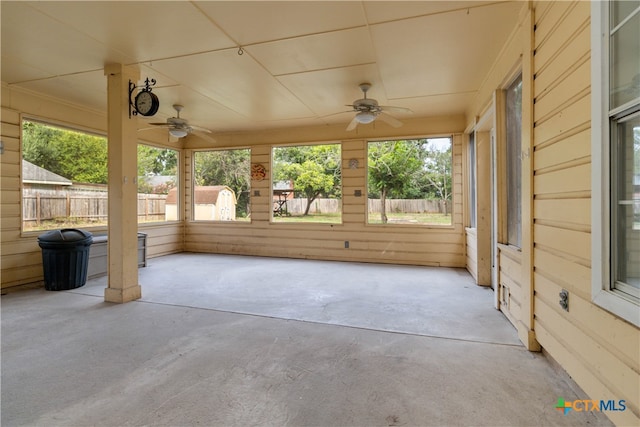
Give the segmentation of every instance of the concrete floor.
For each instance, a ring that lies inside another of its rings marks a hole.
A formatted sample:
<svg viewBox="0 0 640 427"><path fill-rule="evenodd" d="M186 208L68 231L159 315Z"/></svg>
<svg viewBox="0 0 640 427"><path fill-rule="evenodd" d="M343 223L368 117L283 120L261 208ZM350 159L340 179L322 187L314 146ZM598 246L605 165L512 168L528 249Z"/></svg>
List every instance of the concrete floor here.
<svg viewBox="0 0 640 427"><path fill-rule="evenodd" d="M245 426L249 425L292 426L376 426L475 425L479 426L612 425L601 413L562 413L554 408L559 396L568 401L586 397L567 375L554 368L542 354L528 352L519 344L514 327L493 307L493 291L475 286L465 270L197 254L178 254L150 260L148 267L140 270L143 299L122 306L103 302L106 278L93 279L81 288L56 293L34 288L2 296L2 367L1 422L3 426L33 425L98 426Z"/></svg>

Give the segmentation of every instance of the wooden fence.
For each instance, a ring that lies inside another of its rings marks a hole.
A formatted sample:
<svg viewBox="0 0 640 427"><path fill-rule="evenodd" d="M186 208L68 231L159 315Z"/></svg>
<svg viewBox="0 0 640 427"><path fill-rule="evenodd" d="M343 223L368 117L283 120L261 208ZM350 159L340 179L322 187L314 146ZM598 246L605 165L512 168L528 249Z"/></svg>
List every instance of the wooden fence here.
<svg viewBox="0 0 640 427"><path fill-rule="evenodd" d="M386 199L386 213L442 213L446 214L451 212L451 201L416 199ZM341 201L336 199L317 199L312 202L309 213L311 214L332 213L339 213L341 208ZM307 199L303 198L296 198L287 200L286 205L287 210L290 215L302 215L307 205ZM368 199L368 205L369 213L381 213L381 201L378 199Z"/></svg>
<svg viewBox="0 0 640 427"><path fill-rule="evenodd" d="M101 191L73 190L59 190L23 189L23 224L25 228L29 228L40 225L44 221L59 221L71 220L86 223L95 223L106 222L108 217L108 197L107 192ZM139 222L156 221L163 221L165 217L165 203L166 195L154 194L138 194L138 205L137 209Z"/></svg>
<svg viewBox="0 0 640 427"><path fill-rule="evenodd" d="M387 213L438 213L447 214L451 213L451 201L443 200L411 199L387 199L385 208ZM370 213L381 213L381 203L380 199L368 199L368 208Z"/></svg>
<svg viewBox="0 0 640 427"><path fill-rule="evenodd" d="M108 199L107 192L101 191L75 190L71 189L61 190L23 189L23 220L25 228L37 227L44 221L63 221L67 219L87 223L106 222L108 217ZM451 201L433 200L386 199L386 212L391 213L395 212L414 213L451 213ZM165 221L165 203L166 195L156 194L138 194L138 222ZM341 209L341 200L333 199L316 199L312 203L309 213L313 214L330 213L339 213ZM305 211L307 200L303 198L288 199L286 203L288 213L292 215L302 215ZM369 213L379 213L381 208L380 199L368 199Z"/></svg>

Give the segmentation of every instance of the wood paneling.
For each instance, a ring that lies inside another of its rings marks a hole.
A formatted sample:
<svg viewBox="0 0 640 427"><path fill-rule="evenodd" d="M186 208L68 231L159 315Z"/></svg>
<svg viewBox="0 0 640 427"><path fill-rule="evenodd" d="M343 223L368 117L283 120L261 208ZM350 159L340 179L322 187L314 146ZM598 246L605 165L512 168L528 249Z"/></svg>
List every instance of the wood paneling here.
<svg viewBox="0 0 640 427"><path fill-rule="evenodd" d="M466 228L466 267L476 282L476 284L478 279L477 272L478 267L477 262L477 229L473 228Z"/></svg>
<svg viewBox="0 0 640 427"><path fill-rule="evenodd" d="M523 292L521 284L523 275L522 266L522 254L519 250L503 245L499 245L498 262L498 279L501 305L500 303L500 309L517 328L522 318L522 309L521 304L523 300Z"/></svg>
<svg viewBox="0 0 640 427"><path fill-rule="evenodd" d="M537 339L546 351L570 374L593 400L606 399L625 400L628 408L625 412L606 412L613 422L622 425L638 425L640 412L639 336L637 328L598 307L591 302L591 264L602 260L591 260L591 165L590 8L589 2L558 2L536 2L534 118L534 266L534 327ZM558 294L563 288L569 292L569 311L565 311L558 305Z"/></svg>
<svg viewBox="0 0 640 427"><path fill-rule="evenodd" d="M270 179L252 182L252 192L259 190L260 196L251 198L252 219L251 223L186 222L184 248L188 251L199 252L241 254L264 256L407 264L437 266L464 267L466 262L464 232L462 224L462 136L456 133L453 137L453 225L449 226L373 225L366 224L368 200L366 196L367 181L366 168L367 160L366 139L342 141L343 215L342 224L300 224L274 223L270 221L271 210ZM252 162L267 163L271 151L271 145L257 145L252 147ZM357 169L349 169L349 159L357 159L360 165ZM187 201L192 183L187 181ZM362 195L355 196L355 190L360 190ZM349 249L345 248L345 242L349 242ZM307 141L298 141L301 145Z"/></svg>

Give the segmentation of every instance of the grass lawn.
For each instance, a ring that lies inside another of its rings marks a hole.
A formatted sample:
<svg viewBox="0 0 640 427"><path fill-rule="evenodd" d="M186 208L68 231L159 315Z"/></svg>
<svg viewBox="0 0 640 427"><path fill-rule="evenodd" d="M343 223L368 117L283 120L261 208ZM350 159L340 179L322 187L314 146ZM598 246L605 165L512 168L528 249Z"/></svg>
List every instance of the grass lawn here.
<svg viewBox="0 0 640 427"><path fill-rule="evenodd" d="M431 213L388 213L387 216L388 220L388 224L405 224L428 225L451 225L452 221L451 214ZM370 213L368 220L369 224L382 224L379 213Z"/></svg>
<svg viewBox="0 0 640 427"><path fill-rule="evenodd" d="M295 215L287 216L280 216L274 217L273 222L286 223L324 223L341 224L341 214L337 213L333 214L310 214L306 216L293 216Z"/></svg>
<svg viewBox="0 0 640 427"><path fill-rule="evenodd" d="M451 214L446 215L438 213L387 213L388 220L388 224L403 224L426 225L451 225ZM337 224L341 223L341 214L312 214L305 216L291 216L275 217L273 221L281 223L330 223ZM380 215L371 213L369 216L369 224L381 224Z"/></svg>

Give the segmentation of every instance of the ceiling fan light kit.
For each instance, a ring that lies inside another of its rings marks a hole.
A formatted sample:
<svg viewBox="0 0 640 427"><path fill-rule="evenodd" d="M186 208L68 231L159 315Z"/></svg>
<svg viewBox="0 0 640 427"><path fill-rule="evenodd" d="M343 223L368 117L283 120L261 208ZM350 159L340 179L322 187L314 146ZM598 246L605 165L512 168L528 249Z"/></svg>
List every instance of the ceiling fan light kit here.
<svg viewBox="0 0 640 427"><path fill-rule="evenodd" d="M170 129L169 132L170 135L177 138L185 137L188 133L186 130L182 129Z"/></svg>
<svg viewBox="0 0 640 427"><path fill-rule="evenodd" d="M368 124L374 121L376 117L376 113L369 111L361 111L356 114L356 119L358 123L363 124Z"/></svg>

